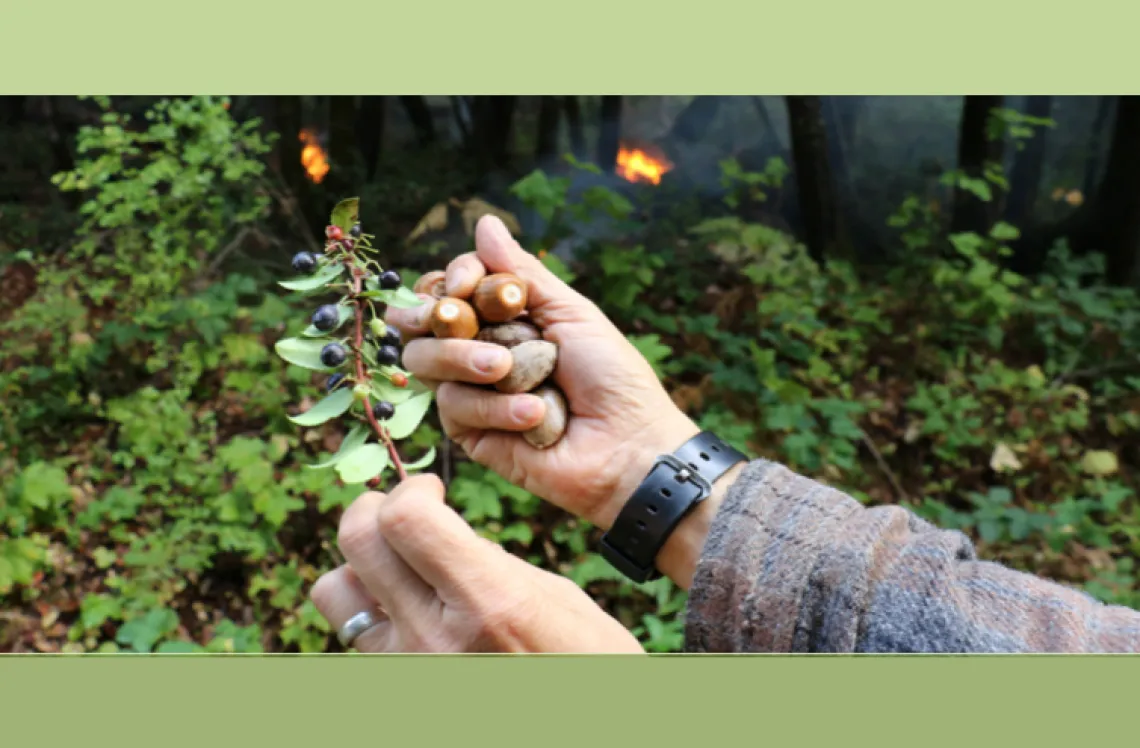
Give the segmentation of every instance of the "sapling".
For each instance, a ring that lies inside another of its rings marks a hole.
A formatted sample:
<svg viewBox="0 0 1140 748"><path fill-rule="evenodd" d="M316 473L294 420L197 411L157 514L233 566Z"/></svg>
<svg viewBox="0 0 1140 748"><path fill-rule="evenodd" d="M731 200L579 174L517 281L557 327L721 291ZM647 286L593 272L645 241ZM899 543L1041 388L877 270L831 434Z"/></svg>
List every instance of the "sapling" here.
<svg viewBox="0 0 1140 748"><path fill-rule="evenodd" d="M435 460L434 446L413 463L404 463L395 444L411 435L422 422L432 401L432 393L399 367L400 336L383 323L385 307L412 308L422 303L411 290L403 286L398 272L381 267L371 241L375 236L364 233L358 220L359 200L354 198L339 202L332 211L323 255L302 252L293 257L292 268L303 276L279 283L288 290L314 294L339 295L337 300L316 307L309 326L300 336L279 340L274 349L288 363L330 375L325 383L326 396L305 412L288 418L300 426L315 427L342 416L354 421L336 454L311 469L335 468L344 483L378 485L386 469L392 468L401 481L411 472L425 468Z"/></svg>

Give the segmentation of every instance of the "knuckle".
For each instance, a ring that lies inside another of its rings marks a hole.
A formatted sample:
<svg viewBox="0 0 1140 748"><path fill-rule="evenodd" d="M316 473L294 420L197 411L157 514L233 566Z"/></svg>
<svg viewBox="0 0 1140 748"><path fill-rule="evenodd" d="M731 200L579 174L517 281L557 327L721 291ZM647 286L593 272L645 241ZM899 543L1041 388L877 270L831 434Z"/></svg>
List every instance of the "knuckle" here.
<svg viewBox="0 0 1140 748"><path fill-rule="evenodd" d="M420 503L405 496L391 497L380 507L376 517L378 529L383 536L403 536L409 533L411 529L419 520L420 513L418 509Z"/></svg>
<svg viewBox="0 0 1140 748"><path fill-rule="evenodd" d="M343 514L338 527L338 545L347 553L353 553L365 547L375 539L375 524L371 520L376 517L378 503L382 499L382 495L374 493L366 493L357 499Z"/></svg>

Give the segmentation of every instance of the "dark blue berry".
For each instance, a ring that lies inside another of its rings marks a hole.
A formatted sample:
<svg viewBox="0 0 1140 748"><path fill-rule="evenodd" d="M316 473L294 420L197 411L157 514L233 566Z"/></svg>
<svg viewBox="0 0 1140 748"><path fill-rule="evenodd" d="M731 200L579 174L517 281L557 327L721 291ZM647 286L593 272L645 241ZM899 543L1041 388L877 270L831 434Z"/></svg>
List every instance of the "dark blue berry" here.
<svg viewBox="0 0 1140 748"><path fill-rule="evenodd" d="M382 290L393 290L397 288L401 285L401 278L399 273L393 270L386 270L379 277L379 283Z"/></svg>
<svg viewBox="0 0 1140 748"><path fill-rule="evenodd" d="M347 357L347 353L344 347L338 343L330 343L322 348L320 355L321 363L330 368L339 366L343 364Z"/></svg>
<svg viewBox="0 0 1140 748"><path fill-rule="evenodd" d="M393 328L389 327L384 335L379 342L382 346L400 347L398 346L402 343L399 331Z"/></svg>
<svg viewBox="0 0 1140 748"><path fill-rule="evenodd" d="M295 255L292 260L292 266L295 272L306 274L310 274L317 268L317 259L311 252L303 251Z"/></svg>
<svg viewBox="0 0 1140 748"><path fill-rule="evenodd" d="M336 328L339 321L339 311L336 305L323 305L316 310L311 319L312 325L318 330L324 332L328 332Z"/></svg>
<svg viewBox="0 0 1140 748"><path fill-rule="evenodd" d="M344 382L345 378L343 374L339 373L335 373L330 376L326 382L326 391L331 392L338 386Z"/></svg>
<svg viewBox="0 0 1140 748"><path fill-rule="evenodd" d="M389 345L383 345L378 350L376 356L378 364L386 366L396 365L400 358L400 352L397 347Z"/></svg>
<svg viewBox="0 0 1140 748"><path fill-rule="evenodd" d="M390 402L384 401L379 401L373 407L373 413L376 418L380 420L389 420L395 413L395 408Z"/></svg>
<svg viewBox="0 0 1140 748"><path fill-rule="evenodd" d="M361 224L357 223L352 226L350 231L351 235L355 237L359 237L362 232Z"/></svg>

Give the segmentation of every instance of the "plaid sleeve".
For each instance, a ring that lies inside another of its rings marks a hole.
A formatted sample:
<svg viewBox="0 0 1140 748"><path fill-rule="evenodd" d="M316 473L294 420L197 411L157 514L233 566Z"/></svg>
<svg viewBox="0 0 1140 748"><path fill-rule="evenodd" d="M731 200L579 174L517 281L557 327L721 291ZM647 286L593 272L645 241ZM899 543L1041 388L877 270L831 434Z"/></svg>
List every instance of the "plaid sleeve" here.
<svg viewBox="0 0 1140 748"><path fill-rule="evenodd" d="M686 650L697 652L854 652L955 653L978 652L1140 652L1140 612L1103 604L1081 592L988 562L979 561L968 538L960 533L940 530L898 506L866 508L851 497L768 461L751 463L729 491L714 521L694 577L686 620Z"/></svg>

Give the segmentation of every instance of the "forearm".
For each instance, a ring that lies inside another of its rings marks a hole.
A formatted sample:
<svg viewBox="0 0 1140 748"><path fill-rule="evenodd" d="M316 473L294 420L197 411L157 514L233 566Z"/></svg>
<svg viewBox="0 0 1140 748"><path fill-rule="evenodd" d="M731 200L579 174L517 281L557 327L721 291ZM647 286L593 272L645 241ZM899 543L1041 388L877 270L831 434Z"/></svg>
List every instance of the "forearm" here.
<svg viewBox="0 0 1140 748"><path fill-rule="evenodd" d="M1072 589L976 559L971 543L962 533L941 531L900 507L865 508L850 497L770 462L751 462L726 492L710 522L703 544L695 537L706 521L695 515L689 539L679 539L675 571L681 579L694 564L685 645L690 651L859 652L1140 652L1140 614L1124 608L1105 606ZM698 564L678 560L698 545L704 545Z"/></svg>

